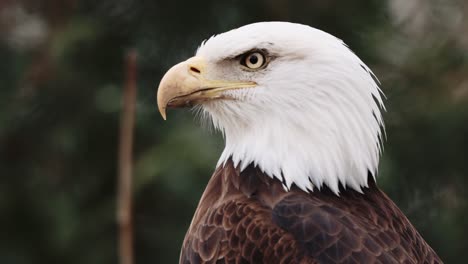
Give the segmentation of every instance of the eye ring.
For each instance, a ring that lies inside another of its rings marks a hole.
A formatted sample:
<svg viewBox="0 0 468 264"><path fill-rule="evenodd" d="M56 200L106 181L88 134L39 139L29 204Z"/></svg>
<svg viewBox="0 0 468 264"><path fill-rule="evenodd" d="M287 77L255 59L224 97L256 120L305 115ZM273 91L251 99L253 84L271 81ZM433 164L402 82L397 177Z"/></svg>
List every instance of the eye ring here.
<svg viewBox="0 0 468 264"><path fill-rule="evenodd" d="M262 68L266 63L266 59L265 55L260 52L256 51L248 53L244 56L241 62L241 64L245 66L250 69L255 70Z"/></svg>

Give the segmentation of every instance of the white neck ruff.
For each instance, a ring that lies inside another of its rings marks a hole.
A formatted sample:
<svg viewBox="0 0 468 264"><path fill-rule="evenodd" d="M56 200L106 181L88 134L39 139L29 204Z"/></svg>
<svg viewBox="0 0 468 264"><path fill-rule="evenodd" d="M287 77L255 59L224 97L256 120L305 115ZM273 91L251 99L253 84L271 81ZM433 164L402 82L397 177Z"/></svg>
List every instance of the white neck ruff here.
<svg viewBox="0 0 468 264"><path fill-rule="evenodd" d="M226 49L224 41L230 37L249 39L253 44L243 42L244 46L267 42L267 48L278 55L264 72L251 76L259 86L252 88L229 91L229 95L240 100L216 100L205 103L200 108L202 115L212 120L215 127L223 132L226 145L218 163L220 167L230 158L243 169L250 164L254 164L271 177L276 178L283 182L285 188L289 190L293 184L307 192L319 189L324 185L328 186L334 193L339 194L339 184L361 192L362 187L367 186L369 171L375 177L377 172L381 148L383 122L380 109L384 108L380 90L370 69L340 40L322 31L309 27L285 23L275 24L275 30L282 30L282 34L265 30L268 34L256 34L264 27L268 29L269 25L264 23L245 27L234 31L219 35L209 40L198 50L197 55L205 56L210 61L210 55L220 53ZM228 73L222 72L219 76Z"/></svg>

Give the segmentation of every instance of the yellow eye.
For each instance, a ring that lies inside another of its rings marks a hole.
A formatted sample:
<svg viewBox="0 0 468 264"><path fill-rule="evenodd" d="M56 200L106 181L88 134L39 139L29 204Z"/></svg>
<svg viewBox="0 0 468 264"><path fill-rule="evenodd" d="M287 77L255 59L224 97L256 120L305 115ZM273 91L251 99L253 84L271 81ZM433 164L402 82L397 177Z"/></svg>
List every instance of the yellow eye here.
<svg viewBox="0 0 468 264"><path fill-rule="evenodd" d="M247 67L251 69L258 69L264 65L266 60L264 55L262 53L258 52L253 52L244 57L244 59L243 64Z"/></svg>

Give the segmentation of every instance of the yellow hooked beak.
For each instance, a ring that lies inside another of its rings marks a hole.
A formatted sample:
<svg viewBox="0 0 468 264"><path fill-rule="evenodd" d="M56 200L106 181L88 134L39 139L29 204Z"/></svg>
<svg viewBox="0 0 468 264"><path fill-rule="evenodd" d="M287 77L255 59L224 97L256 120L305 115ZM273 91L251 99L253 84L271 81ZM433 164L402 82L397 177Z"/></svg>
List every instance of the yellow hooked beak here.
<svg viewBox="0 0 468 264"><path fill-rule="evenodd" d="M164 120L166 120L166 109L169 107L185 107L204 102L209 100L225 98L222 93L223 91L250 87L254 87L257 83L253 82L243 82L216 80L210 80L205 78L206 74L206 61L201 57L193 57L174 66L165 74L160 83L157 94L157 101L159 110Z"/></svg>

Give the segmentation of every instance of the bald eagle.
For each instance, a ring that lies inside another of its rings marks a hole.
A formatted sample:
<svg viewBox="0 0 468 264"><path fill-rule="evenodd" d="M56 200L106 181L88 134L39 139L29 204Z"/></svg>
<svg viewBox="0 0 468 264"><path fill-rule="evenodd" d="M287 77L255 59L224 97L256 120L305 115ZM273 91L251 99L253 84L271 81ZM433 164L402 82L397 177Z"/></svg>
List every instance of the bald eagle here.
<svg viewBox="0 0 468 264"><path fill-rule="evenodd" d="M247 25L210 38L199 46L195 56L172 67L161 80L157 96L158 107L165 120L167 108L194 106L224 134L225 148L214 172L202 196L184 240L179 263L442 263L439 258L390 198L377 187L375 180L381 151L383 123L380 109L384 109L380 90L372 71L339 39L322 31L305 25L282 22L265 22Z"/></svg>

